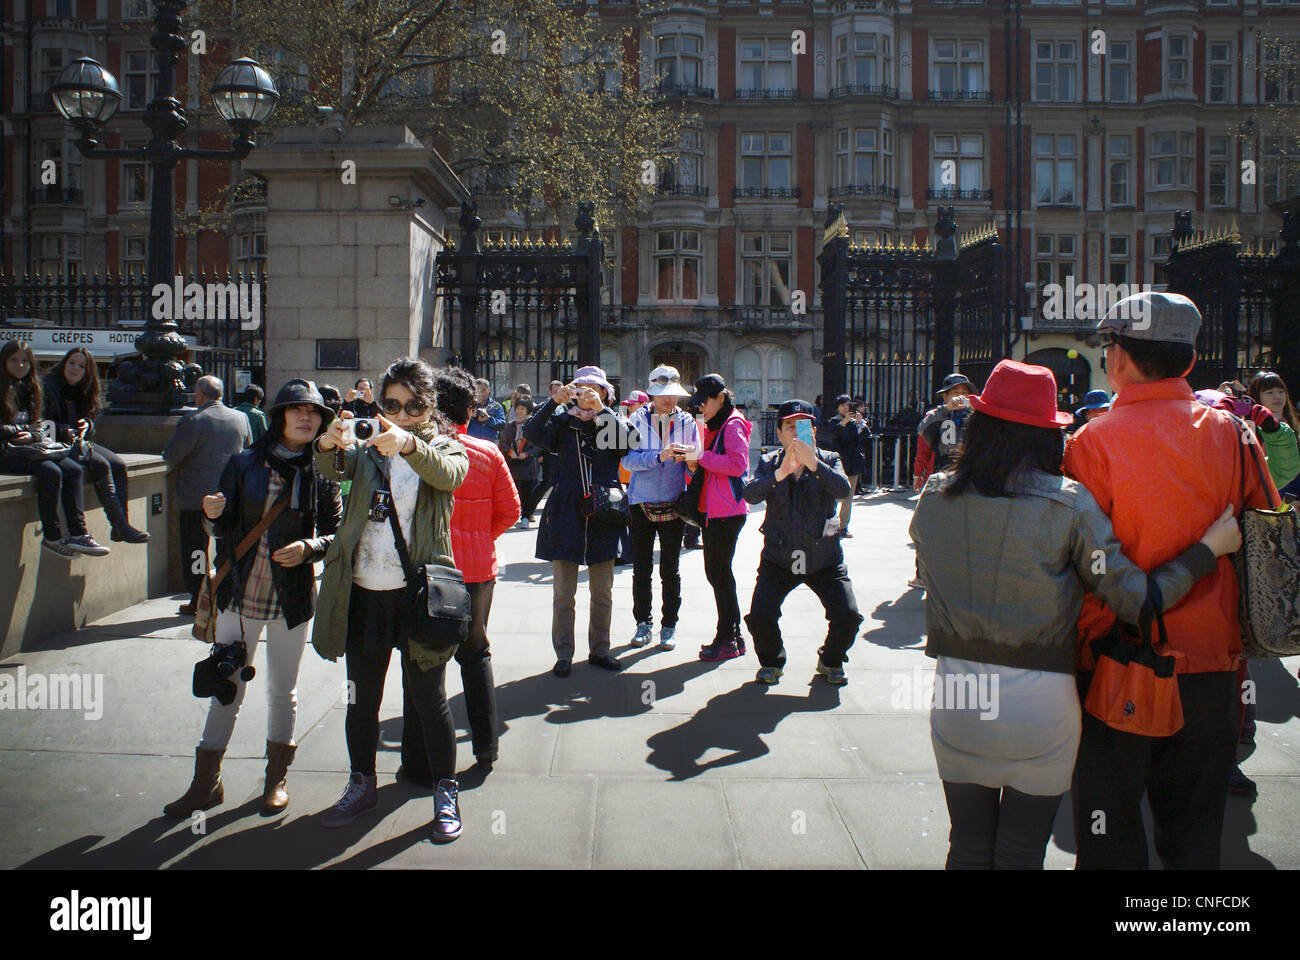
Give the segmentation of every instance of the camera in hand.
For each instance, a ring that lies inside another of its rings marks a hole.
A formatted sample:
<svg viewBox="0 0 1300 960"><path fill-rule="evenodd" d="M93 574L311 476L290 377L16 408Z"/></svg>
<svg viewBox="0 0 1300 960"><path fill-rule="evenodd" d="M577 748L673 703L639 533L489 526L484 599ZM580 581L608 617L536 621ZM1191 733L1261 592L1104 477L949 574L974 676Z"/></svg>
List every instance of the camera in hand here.
<svg viewBox="0 0 1300 960"><path fill-rule="evenodd" d="M370 418L359 418L351 421L354 436L359 440L367 440L376 434L382 432L382 426L378 419Z"/></svg>
<svg viewBox="0 0 1300 960"><path fill-rule="evenodd" d="M214 697L223 705L230 705L235 699L237 688L231 677L238 673L239 679L247 682L255 676L255 669L247 663L247 646L242 640L231 644L214 644L209 656L195 665L192 686L194 696L202 698Z"/></svg>
<svg viewBox="0 0 1300 960"><path fill-rule="evenodd" d="M373 493L369 511L369 520L378 523L384 523L388 521L392 507L392 496L390 491L384 490L378 490Z"/></svg>

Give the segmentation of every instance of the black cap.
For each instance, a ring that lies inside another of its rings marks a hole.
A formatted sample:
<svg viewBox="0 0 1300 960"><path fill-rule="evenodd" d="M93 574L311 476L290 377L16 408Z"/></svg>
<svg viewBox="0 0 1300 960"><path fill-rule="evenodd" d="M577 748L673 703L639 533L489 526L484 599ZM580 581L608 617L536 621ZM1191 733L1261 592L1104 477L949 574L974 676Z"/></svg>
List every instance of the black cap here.
<svg viewBox="0 0 1300 960"><path fill-rule="evenodd" d="M940 388L936 393L941 394L954 387L960 385L965 385L973 389L973 384L967 377L959 373L954 373L945 377Z"/></svg>
<svg viewBox="0 0 1300 960"><path fill-rule="evenodd" d="M795 399L780 404L777 415L780 422L790 419L815 419L813 406L806 401Z"/></svg>
<svg viewBox="0 0 1300 960"><path fill-rule="evenodd" d="M834 407L838 408L839 405L846 402L852 402L852 397L847 394L839 394L834 401Z"/></svg>
<svg viewBox="0 0 1300 960"><path fill-rule="evenodd" d="M688 405L699 405L723 392L726 388L725 382L719 374L708 374L696 380L694 392L689 399Z"/></svg>
<svg viewBox="0 0 1300 960"><path fill-rule="evenodd" d="M322 415L322 428L326 427L335 417L334 411L326 405L320 392L314 382L301 378L295 378L286 382L279 390L269 411L272 414L291 406L310 405L316 408Z"/></svg>

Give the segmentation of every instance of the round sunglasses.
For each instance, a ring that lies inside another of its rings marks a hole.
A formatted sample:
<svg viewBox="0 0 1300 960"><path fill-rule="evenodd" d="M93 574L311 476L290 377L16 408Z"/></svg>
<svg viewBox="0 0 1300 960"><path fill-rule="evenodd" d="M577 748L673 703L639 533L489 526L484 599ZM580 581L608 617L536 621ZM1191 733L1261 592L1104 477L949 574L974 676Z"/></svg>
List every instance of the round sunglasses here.
<svg viewBox="0 0 1300 960"><path fill-rule="evenodd" d="M430 404L425 399L415 398L403 404L394 398L385 398L380 405L383 412L391 416L396 415L404 410L409 417L419 417L429 410Z"/></svg>

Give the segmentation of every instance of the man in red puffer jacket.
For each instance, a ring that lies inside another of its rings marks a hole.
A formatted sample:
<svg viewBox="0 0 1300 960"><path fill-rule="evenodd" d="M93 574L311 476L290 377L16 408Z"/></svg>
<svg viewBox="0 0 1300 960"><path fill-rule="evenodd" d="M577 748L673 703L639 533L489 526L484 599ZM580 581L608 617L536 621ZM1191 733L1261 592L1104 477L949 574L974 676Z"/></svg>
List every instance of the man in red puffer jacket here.
<svg viewBox="0 0 1300 960"><path fill-rule="evenodd" d="M490 650L486 629L498 567L494 542L520 518L520 499L505 459L495 442L467 435L467 428L475 403L475 382L466 370L446 366L435 373L436 404L439 412L455 427L469 455L470 467L466 478L456 490L451 526L453 557L470 593L472 618L468 637L454 653L460 667L473 749L477 763L485 770L490 769L498 754L497 712ZM403 710L413 721L404 725L402 760L404 774L418 783L425 764L420 724L414 721L414 712Z"/></svg>

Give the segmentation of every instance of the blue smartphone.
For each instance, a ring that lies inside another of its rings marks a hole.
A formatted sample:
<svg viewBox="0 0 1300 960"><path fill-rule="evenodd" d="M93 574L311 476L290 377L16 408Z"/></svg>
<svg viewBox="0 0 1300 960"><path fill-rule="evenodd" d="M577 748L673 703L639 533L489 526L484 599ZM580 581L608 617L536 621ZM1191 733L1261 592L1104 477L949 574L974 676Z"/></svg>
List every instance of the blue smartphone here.
<svg viewBox="0 0 1300 960"><path fill-rule="evenodd" d="M811 447L813 444L812 421L808 419L799 419L796 423L796 437L798 439Z"/></svg>

